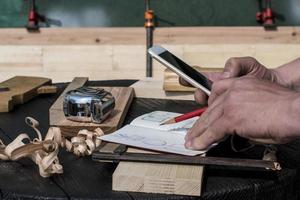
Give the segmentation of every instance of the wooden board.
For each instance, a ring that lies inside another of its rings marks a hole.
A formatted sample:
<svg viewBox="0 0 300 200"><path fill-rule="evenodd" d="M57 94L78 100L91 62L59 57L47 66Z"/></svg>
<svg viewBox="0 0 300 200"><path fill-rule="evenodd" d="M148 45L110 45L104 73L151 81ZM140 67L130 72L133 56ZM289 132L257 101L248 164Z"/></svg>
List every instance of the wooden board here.
<svg viewBox="0 0 300 200"><path fill-rule="evenodd" d="M179 76L171 70L169 69L165 69L164 73L164 77L163 90L169 92L191 92L195 91L195 88L193 87L188 87L184 86L179 83ZM208 68L198 67L194 67L197 71L202 72L217 72L222 71L222 68Z"/></svg>
<svg viewBox="0 0 300 200"><path fill-rule="evenodd" d="M93 130L99 127L106 133L110 133L118 129L122 124L124 120L133 98L133 88L125 87L100 87L112 93L116 100L116 105L114 110L111 114L109 118L100 124L90 123L84 123L71 121L66 119L63 112L63 97L65 93L71 90L75 89L84 85L88 80L88 78L75 78L69 85L62 94L57 100L51 107L49 111L50 117L50 126L56 126L61 128L63 135L69 137L73 136L77 134L79 130L85 129L89 130Z"/></svg>
<svg viewBox="0 0 300 200"><path fill-rule="evenodd" d="M183 100L194 100L194 96L193 92L167 92L163 90L163 79L149 78L145 78L141 80L132 85L132 88L133 86L135 92L135 96L139 98L151 98L164 99Z"/></svg>
<svg viewBox="0 0 300 200"><path fill-rule="evenodd" d="M167 164L144 163L128 162L120 162L113 175L113 190L118 191L144 192L147 193L174 194L179 195L200 196L201 194L202 183L204 167L202 166L183 165ZM137 149L132 148L127 151L130 152L136 152L149 153L149 151L145 151Z"/></svg>
<svg viewBox="0 0 300 200"><path fill-rule="evenodd" d="M14 107L15 105L22 104L28 101L38 95L38 88L46 84L51 84L51 79L38 77L17 76L12 78L1 83L0 82L0 87L7 87L9 91L1 91L0 94L0 112L7 112L11 111Z"/></svg>
<svg viewBox="0 0 300 200"><path fill-rule="evenodd" d="M279 26L277 31L267 31L262 27L215 27L209 26L211 27L159 27L155 29L155 35L154 40L156 44L198 44L235 43L252 43L285 44L287 43L300 44L300 27L296 26ZM55 45L59 44L64 45L72 45L76 44L85 45L120 45L144 44L145 40L145 28L141 27L135 28L108 28L102 27L100 28L41 28L40 33L36 34L29 33L26 29L14 28L2 28L0 32L0 45Z"/></svg>
<svg viewBox="0 0 300 200"><path fill-rule="evenodd" d="M85 76L93 80L124 79L140 79L146 75L145 28L61 28L41 29L40 33L35 34L29 33L24 29L0 29L0 82L18 74L29 76L41 76L49 77L55 82L63 82L70 81L77 76ZM171 28L156 28L154 34L154 43L162 45L191 65L211 66L223 68L227 58L242 56L253 56L266 66L270 68L274 68L299 57L300 45L300 27L278 27L278 31L266 31L261 27L173 27ZM153 77L163 79L165 67L154 60L153 67Z"/></svg>

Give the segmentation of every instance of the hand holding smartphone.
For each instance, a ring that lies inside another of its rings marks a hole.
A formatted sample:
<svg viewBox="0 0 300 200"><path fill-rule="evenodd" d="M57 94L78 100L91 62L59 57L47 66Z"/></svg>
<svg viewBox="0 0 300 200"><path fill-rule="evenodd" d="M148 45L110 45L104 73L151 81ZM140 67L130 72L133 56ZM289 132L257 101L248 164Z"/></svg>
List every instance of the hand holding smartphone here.
<svg viewBox="0 0 300 200"><path fill-rule="evenodd" d="M195 87L200 89L206 93L207 95L211 95L210 94L212 83L212 81L196 70L174 55L164 48L160 46L154 46L148 50L149 54L155 59L173 71L178 75Z"/></svg>

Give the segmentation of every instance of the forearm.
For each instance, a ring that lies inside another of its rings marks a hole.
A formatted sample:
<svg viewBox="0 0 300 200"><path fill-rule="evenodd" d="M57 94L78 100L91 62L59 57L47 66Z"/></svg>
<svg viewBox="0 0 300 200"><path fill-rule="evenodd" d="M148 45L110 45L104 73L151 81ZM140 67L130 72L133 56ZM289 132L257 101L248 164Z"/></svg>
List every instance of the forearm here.
<svg viewBox="0 0 300 200"><path fill-rule="evenodd" d="M290 130L289 131L288 137L291 139L295 139L300 138L300 93L298 92L296 92L291 99L290 104L288 105L283 105L288 107L288 109L286 113L281 113L284 115L286 115L286 117L283 116L282 119L283 123L287 126L283 126L286 130Z"/></svg>
<svg viewBox="0 0 300 200"><path fill-rule="evenodd" d="M277 75L277 77L282 84L290 88L295 90L300 91L300 58L299 58L295 60L283 65L279 67L274 70Z"/></svg>

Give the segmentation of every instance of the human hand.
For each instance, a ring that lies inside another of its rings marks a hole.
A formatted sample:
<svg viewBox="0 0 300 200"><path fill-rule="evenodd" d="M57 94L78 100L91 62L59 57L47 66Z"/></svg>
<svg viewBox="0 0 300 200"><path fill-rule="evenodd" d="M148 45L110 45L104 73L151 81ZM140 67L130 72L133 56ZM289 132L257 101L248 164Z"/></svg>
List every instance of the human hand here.
<svg viewBox="0 0 300 200"><path fill-rule="evenodd" d="M250 75L256 77L256 78L266 80L285 86L285 82L282 79L280 75L277 71L272 69L268 69L260 63L255 59L251 57L235 57L237 58L232 58L228 59L225 65L224 70L223 72L219 72L203 73L205 76L214 82L228 78L241 77L241 76ZM202 90L198 89L195 92L195 101L201 104L205 104L207 101L207 96ZM182 79L180 79L180 83L184 85L189 85ZM213 88L212 90L212 95L215 95Z"/></svg>
<svg viewBox="0 0 300 200"><path fill-rule="evenodd" d="M291 140L300 130L299 125L299 114L295 115L295 110L291 108L295 99L299 98L299 94L289 89L273 83L268 80L262 80L252 76L246 76L238 78L225 79L217 82L214 87L214 92L221 95L210 96L210 104L207 110L202 115L185 137L186 141L185 146L190 149L205 149L212 144L221 140L227 135L237 134L242 137L255 141L265 143L285 143Z"/></svg>

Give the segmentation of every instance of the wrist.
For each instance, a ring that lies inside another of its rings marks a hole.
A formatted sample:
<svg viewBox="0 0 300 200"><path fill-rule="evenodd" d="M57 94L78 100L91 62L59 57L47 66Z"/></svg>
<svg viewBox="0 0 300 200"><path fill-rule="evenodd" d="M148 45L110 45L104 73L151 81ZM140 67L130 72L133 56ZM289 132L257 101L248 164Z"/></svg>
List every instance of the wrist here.
<svg viewBox="0 0 300 200"><path fill-rule="evenodd" d="M299 91L300 91L300 75L299 70L300 62L300 58L297 59L281 66L273 70L272 70L277 78L279 82L282 86L287 87L294 90Z"/></svg>
<svg viewBox="0 0 300 200"><path fill-rule="evenodd" d="M273 79L275 83L277 83L282 86L288 88L293 89L293 84L289 77L288 76L287 72L286 74L285 71L280 67L275 69L269 69L271 70L273 75L274 75L274 78Z"/></svg>
<svg viewBox="0 0 300 200"><path fill-rule="evenodd" d="M294 92L290 97L288 105L286 105L288 108L287 113L286 111L287 119L285 122L287 126L285 127L286 129L289 133L287 134L290 139L300 138L300 93L296 92ZM284 120L284 119L285 118L281 119Z"/></svg>

